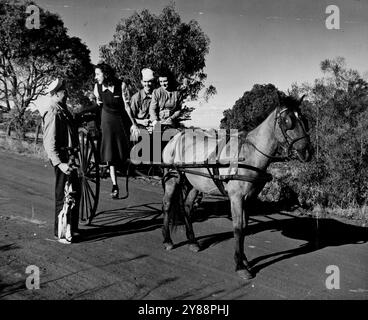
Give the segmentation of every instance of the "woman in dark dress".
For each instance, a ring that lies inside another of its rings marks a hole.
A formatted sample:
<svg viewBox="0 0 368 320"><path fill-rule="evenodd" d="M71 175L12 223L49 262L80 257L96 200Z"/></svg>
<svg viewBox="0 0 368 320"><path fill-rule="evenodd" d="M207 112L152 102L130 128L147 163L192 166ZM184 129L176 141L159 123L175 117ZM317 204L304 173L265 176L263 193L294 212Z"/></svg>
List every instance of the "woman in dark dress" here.
<svg viewBox="0 0 368 320"><path fill-rule="evenodd" d="M102 139L101 142L101 161L107 163L110 168L110 175L113 186L111 195L113 199L119 197L119 189L117 183L116 170L116 166L122 166L129 156L129 141L130 133L135 136L139 135L139 130L136 122L131 113L130 104L130 98L126 83L116 78L114 70L108 65L103 62L95 66L95 79L97 82L94 89L94 93L97 99L98 104L102 105L101 122ZM126 126L126 123L131 123L130 131Z"/></svg>

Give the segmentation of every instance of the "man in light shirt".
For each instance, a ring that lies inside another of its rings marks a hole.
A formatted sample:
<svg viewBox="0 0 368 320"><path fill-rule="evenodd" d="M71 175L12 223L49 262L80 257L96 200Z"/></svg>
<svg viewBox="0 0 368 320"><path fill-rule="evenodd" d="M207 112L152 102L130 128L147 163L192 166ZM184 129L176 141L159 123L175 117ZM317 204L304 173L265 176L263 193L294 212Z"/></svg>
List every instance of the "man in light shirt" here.
<svg viewBox="0 0 368 320"><path fill-rule="evenodd" d="M72 234L64 239L58 239L64 243L70 243L78 234L79 210L80 188L80 184L76 170L71 167L69 163L69 150L78 148L79 143L77 129L75 125L73 117L67 108L66 102L68 97L68 93L65 81L56 78L49 86L47 90L49 101L48 105L43 116L43 144L48 157L55 171L55 211L54 234L57 239L59 226L58 217L63 208L64 202L64 190L67 180L70 180L74 193L75 205L71 212L70 230Z"/></svg>
<svg viewBox="0 0 368 320"><path fill-rule="evenodd" d="M144 127L148 127L151 122L150 119L149 111L152 98L152 93L153 91L155 78L152 70L148 68L144 68L141 72L142 76L141 85L142 83L143 88L133 95L131 102L131 106L132 114L138 124Z"/></svg>

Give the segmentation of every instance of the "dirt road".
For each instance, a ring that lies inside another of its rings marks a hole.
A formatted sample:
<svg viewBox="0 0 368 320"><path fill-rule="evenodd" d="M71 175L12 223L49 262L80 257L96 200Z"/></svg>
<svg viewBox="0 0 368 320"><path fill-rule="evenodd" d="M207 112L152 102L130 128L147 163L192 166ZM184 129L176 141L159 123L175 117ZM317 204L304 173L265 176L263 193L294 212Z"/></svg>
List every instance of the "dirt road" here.
<svg viewBox="0 0 368 320"><path fill-rule="evenodd" d="M98 213L91 227L84 227L84 241L71 245L63 245L53 240L53 170L47 163L15 155L0 153L0 299L197 299L368 299L368 237L367 228L348 225L331 219L315 220L290 214L261 210L251 217L251 223L245 243L246 252L253 265L256 276L253 280L244 282L234 273L232 227L227 205L220 201L204 199L203 207L198 213L194 229L203 250L197 254L189 251L186 244L184 230L180 230L172 237L177 246L172 252L163 251L161 232L162 218L160 214L161 188L139 182L132 182L129 199L113 201L109 198L110 184L103 180ZM37 266L40 271L40 289L30 290L26 288L27 273L26 268L31 265ZM335 277L334 285L340 289L327 289L326 284L330 275ZM331 274L326 273L327 266L334 266Z"/></svg>

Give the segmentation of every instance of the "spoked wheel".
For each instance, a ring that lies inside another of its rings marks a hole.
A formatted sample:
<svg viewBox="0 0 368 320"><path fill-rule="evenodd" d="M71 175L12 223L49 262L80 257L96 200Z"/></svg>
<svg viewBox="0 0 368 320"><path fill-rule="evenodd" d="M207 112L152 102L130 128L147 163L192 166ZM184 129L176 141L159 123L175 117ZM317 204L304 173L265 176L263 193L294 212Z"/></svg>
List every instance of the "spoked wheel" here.
<svg viewBox="0 0 368 320"><path fill-rule="evenodd" d="M85 128L79 128L79 142L80 146L79 155L79 168L78 173L81 185L80 214L80 224L89 224L92 220L97 210L99 197L100 186L99 163L99 156L97 143Z"/></svg>

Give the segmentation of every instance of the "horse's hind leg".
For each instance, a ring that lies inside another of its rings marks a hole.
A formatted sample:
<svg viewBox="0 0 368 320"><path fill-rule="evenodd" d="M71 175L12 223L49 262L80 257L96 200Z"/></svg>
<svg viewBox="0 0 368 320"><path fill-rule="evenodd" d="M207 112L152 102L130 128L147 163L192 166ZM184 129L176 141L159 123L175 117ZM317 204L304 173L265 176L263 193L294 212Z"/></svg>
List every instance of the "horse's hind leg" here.
<svg viewBox="0 0 368 320"><path fill-rule="evenodd" d="M235 267L236 271L240 277L247 280L253 277L249 269L249 265L248 261L244 252L244 245L245 231L246 221L243 209L243 198L239 195L230 196L231 208L233 224L234 231L235 249L234 260L235 258Z"/></svg>
<svg viewBox="0 0 368 320"><path fill-rule="evenodd" d="M200 251L200 247L198 243L195 239L195 237L192 224L192 219L191 221L193 211L194 203L198 195L198 190L192 188L187 195L187 196L184 202L185 209L185 213L184 217L186 228L186 235L189 242L189 249L194 252L196 252Z"/></svg>
<svg viewBox="0 0 368 320"><path fill-rule="evenodd" d="M170 234L169 224L170 220L170 213L173 202L174 195L178 184L177 178L173 176L171 177L165 174L166 179L164 183L164 191L162 211L163 213L163 223L162 232L164 240L163 243L166 250L170 250L173 249L173 243Z"/></svg>

